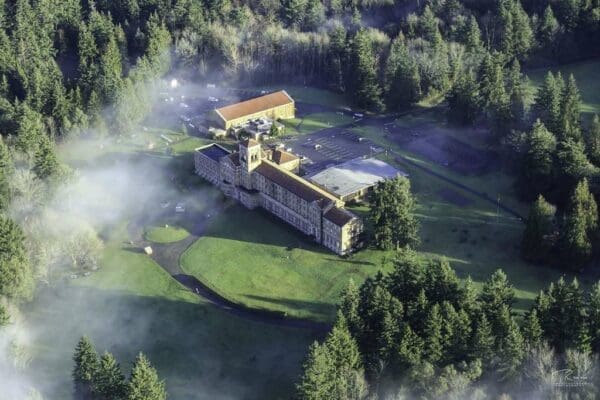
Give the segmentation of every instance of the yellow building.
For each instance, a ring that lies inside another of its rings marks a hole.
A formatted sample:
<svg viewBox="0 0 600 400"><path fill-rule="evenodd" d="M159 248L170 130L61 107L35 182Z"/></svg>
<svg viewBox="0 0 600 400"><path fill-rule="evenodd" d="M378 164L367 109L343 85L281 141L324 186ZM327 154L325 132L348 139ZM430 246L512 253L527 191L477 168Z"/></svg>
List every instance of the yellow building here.
<svg viewBox="0 0 600 400"><path fill-rule="evenodd" d="M283 90L266 95L216 109L212 113L212 119L218 127L227 131L233 127L240 126L248 122L248 121L266 117L272 120L295 118L295 105L294 101L285 90Z"/></svg>
<svg viewBox="0 0 600 400"><path fill-rule="evenodd" d="M278 150L264 150L258 142L251 139L240 143L238 152L231 152L215 143L196 149L195 156L195 167L196 173L219 187L228 196L234 198L250 209L261 207L294 227L339 255L349 254L359 243L363 225L361 218L344 208L344 201L295 174L299 160L292 154Z"/></svg>

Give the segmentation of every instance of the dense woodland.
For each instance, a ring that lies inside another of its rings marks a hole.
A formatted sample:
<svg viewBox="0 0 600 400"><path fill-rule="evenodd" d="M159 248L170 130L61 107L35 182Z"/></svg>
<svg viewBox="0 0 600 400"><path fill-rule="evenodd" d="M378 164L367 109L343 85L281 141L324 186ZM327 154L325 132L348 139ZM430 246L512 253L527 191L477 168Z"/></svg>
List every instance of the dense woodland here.
<svg viewBox="0 0 600 400"><path fill-rule="evenodd" d="M469 278L462 283L445 260L422 264L411 250L403 250L396 256L393 272L368 279L358 288L351 282L343 295L335 325L323 343L312 344L304 366L304 373L297 387L299 399L395 399L412 398L435 399L482 399L486 398L519 399L593 399L598 397L598 353L600 349L600 282L585 293L575 279L570 283L560 279L538 294L533 306L518 324L513 308L515 292L506 275L500 269L490 276L479 293ZM573 379L570 383L582 383L565 389L556 386L560 381L555 373L561 370L571 370Z"/></svg>
<svg viewBox="0 0 600 400"><path fill-rule="evenodd" d="M551 65L600 56L600 0L235 0L0 0L0 299L0 326L11 321L4 304L31 299L37 282L50 280L58 264L84 268L93 265L101 244L95 232L87 231L61 241L59 250L40 234L41 210L58 183L67 180L75 173L58 161L54 144L74 137L123 134L135 128L151 112L149 99L157 80L170 71L190 79L239 85L288 82L315 85L350 95L359 107L372 112L396 112L421 104L441 104L452 124L487 126L493 133L490 142L506 159L521 197L533 203L523 239L523 257L542 265L557 261L561 269L583 270L600 250L600 236L596 198L600 193L600 122L597 116L582 121L578 88L574 77L549 73L539 93L531 94L525 72L530 67ZM312 346L299 389L300 398L363 398L368 395L410 393L428 398L485 388L470 382L496 381L509 392L543 390L548 371L558 365L583 372L600 345L600 286L584 294L577 283L558 282L541 294L521 325L517 324L511 308L515 295L502 272L495 273L478 296L469 281L461 285L446 263L422 266L408 250L399 254L393 274L368 280L360 289L347 289L335 327L324 344ZM403 182L381 188L380 201L399 197L401 206L373 210L376 245L385 249L419 242L409 189ZM533 375L529 382L541 382L538 388L524 387L519 380L524 370ZM125 383L109 356L100 360L117 375L120 391ZM596 389L585 387L579 398L594 398ZM404 233L393 229L397 220L411 226ZM122 398L124 391L103 398ZM86 385L96 382L88 375Z"/></svg>

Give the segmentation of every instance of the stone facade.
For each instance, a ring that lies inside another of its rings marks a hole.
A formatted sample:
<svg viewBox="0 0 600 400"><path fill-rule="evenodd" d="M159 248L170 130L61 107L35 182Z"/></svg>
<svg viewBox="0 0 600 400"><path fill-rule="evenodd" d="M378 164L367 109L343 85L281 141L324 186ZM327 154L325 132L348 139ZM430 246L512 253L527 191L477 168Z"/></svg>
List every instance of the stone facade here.
<svg viewBox="0 0 600 400"><path fill-rule="evenodd" d="M240 143L238 152L231 153L216 143L197 149L195 153L195 165L196 173L219 187L226 195L239 201L249 209L261 207L294 227L336 253L342 255L351 252L356 246L363 228L362 221L354 214L344 209L344 202L293 173L297 166L289 153L274 155L270 150L264 151L259 143L251 140Z"/></svg>

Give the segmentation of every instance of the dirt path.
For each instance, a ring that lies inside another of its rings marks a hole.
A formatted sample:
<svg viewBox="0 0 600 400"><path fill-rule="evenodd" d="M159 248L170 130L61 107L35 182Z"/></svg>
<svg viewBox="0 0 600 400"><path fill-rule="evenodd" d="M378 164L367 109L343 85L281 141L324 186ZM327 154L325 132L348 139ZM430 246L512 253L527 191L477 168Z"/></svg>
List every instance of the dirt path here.
<svg viewBox="0 0 600 400"><path fill-rule="evenodd" d="M191 245L203 235L208 224L208 218L200 216L198 222L192 232L187 238L177 242L166 244L151 243L145 240L143 234L144 226L148 221L148 217L144 215L129 223L128 230L130 239L134 245L142 248L150 245L153 250L152 259L176 280L192 292L204 299L219 309L241 318L284 327L307 329L319 332L321 334L328 332L331 327L329 324L306 319L291 318L279 312L249 308L241 304L236 303L220 295L195 277L184 272L180 265L180 257ZM225 212L225 208L220 204L210 211L211 216L221 212Z"/></svg>

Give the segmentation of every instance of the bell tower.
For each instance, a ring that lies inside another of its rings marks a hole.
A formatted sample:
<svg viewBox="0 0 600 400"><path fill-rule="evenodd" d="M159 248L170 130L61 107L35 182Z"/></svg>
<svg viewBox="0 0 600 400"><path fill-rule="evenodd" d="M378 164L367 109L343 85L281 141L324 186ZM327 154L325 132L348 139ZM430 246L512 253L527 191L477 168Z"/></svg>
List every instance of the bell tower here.
<svg viewBox="0 0 600 400"><path fill-rule="evenodd" d="M261 146L258 142L252 139L243 140L239 145L239 154L241 167L242 181L242 185L248 189L252 189L251 172L260 165L262 158Z"/></svg>

